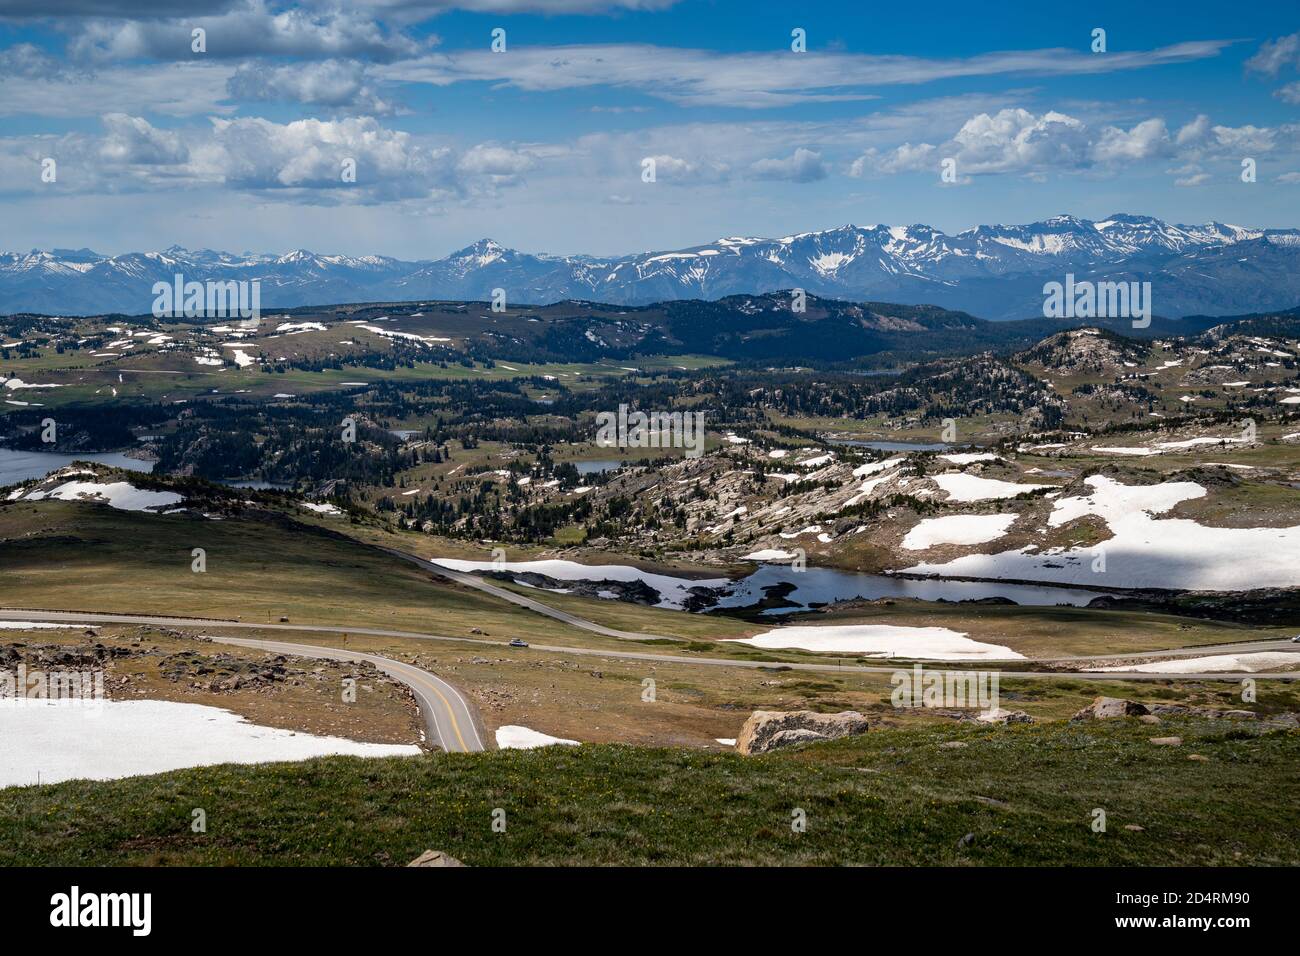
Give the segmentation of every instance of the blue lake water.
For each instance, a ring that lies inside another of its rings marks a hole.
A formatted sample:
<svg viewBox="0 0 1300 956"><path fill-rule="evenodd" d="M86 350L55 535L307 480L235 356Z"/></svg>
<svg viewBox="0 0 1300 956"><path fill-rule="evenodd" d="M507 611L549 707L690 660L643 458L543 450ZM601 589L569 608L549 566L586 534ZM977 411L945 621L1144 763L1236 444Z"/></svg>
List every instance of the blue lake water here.
<svg viewBox="0 0 1300 956"><path fill-rule="evenodd" d="M922 451L947 451L959 446L950 443L938 442L933 443L913 442L867 441L840 439L828 439L828 444L852 447L857 447L889 452Z"/></svg>
<svg viewBox="0 0 1300 956"><path fill-rule="evenodd" d="M590 576L582 579L593 582L639 578L663 596L666 585L678 589L680 598L693 588L705 588L696 594L716 599L713 604L706 601L701 610L750 608L763 602L772 588L790 592L778 596L791 606L765 609L763 615L774 616L795 613L842 601L886 598L957 602L1001 598L1026 606L1084 606L1107 592L1075 588L1018 584L996 581L961 581L936 578L916 579L877 574L811 567L797 572L787 564L763 563L746 576L718 585L615 566L607 569L599 565L589 566ZM565 582L578 579L565 575L552 575ZM553 574L542 566L547 562L538 562L540 574ZM529 563L524 562L510 570L523 571ZM601 594L607 600L618 599L613 593Z"/></svg>
<svg viewBox="0 0 1300 956"><path fill-rule="evenodd" d="M24 451L0 448L0 486L9 485L35 478L40 478L51 472L67 466L74 461L89 461L140 472L152 472L155 462L131 458L120 452L100 453L85 452L72 454Z"/></svg>
<svg viewBox="0 0 1300 956"><path fill-rule="evenodd" d="M767 610L765 614L785 614L805 610L812 606L854 599L909 598L927 601L962 601L997 597L1009 599L1021 605L1040 606L1070 605L1084 606L1104 593L1082 589L1014 584L994 581L982 582L937 579L914 579L875 574L809 567L802 571L796 571L787 565L763 564L755 571L737 582L717 606L723 608L742 608L761 602L765 596L765 588L786 584L794 585L795 589L784 599L798 606Z"/></svg>
<svg viewBox="0 0 1300 956"><path fill-rule="evenodd" d="M579 461L573 463L580 475L586 475L615 470L625 465L626 461L609 459L610 460L601 460Z"/></svg>

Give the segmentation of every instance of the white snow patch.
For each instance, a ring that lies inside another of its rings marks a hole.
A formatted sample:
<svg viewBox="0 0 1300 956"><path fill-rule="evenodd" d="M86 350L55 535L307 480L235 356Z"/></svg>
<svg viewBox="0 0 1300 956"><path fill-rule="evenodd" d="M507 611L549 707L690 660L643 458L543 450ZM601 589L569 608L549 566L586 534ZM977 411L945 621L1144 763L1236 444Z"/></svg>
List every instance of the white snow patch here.
<svg viewBox="0 0 1300 956"><path fill-rule="evenodd" d="M414 756L421 752L417 746L365 743L337 737L320 736L255 725L229 710L195 704L148 700L83 702L74 700L53 700L34 705L0 706L0 738L7 742L0 750L0 786L35 784L38 771L43 784L75 779L107 780L206 765L294 760L337 754L369 757Z"/></svg>
<svg viewBox="0 0 1300 956"><path fill-rule="evenodd" d="M967 502L1011 498L1025 492L1052 488L1052 485L1040 484L1021 484L960 473L945 473L932 476L932 480L944 491L948 493L948 501Z"/></svg>
<svg viewBox="0 0 1300 956"><path fill-rule="evenodd" d="M129 511L150 511L175 505L184 500L182 495L172 492L151 491L139 489L127 482L102 483L90 481L65 482L50 491L33 490L25 494L21 500L31 501L49 499L70 500L88 500L107 504L115 509Z"/></svg>
<svg viewBox="0 0 1300 956"><path fill-rule="evenodd" d="M796 532L789 533L781 532L779 537L789 540L807 534L815 534L821 532L821 525L810 525Z"/></svg>
<svg viewBox="0 0 1300 956"><path fill-rule="evenodd" d="M1250 673L1281 667L1300 665L1300 654L1281 652L1261 652L1257 653L1226 654L1152 662L1140 664L1102 667L1088 669L1095 672L1191 673L1243 672Z"/></svg>
<svg viewBox="0 0 1300 956"><path fill-rule="evenodd" d="M932 660L990 660L1023 659L1021 655L1003 646L971 640L965 634L941 627L914 627L874 624L870 625L837 625L781 627L737 642L768 649L783 649L792 648L848 654L870 654Z"/></svg>
<svg viewBox="0 0 1300 956"><path fill-rule="evenodd" d="M776 549L764 549L742 556L740 560L765 561L775 561L790 560L796 557L794 553Z"/></svg>
<svg viewBox="0 0 1300 956"><path fill-rule="evenodd" d="M530 749L553 745L578 745L579 741L555 737L520 725L505 725L497 729L495 733L498 749Z"/></svg>
<svg viewBox="0 0 1300 956"><path fill-rule="evenodd" d="M877 473L891 468L902 463L905 459L901 457L896 457L880 461L864 464L854 469L852 473L853 477L863 477Z"/></svg>
<svg viewBox="0 0 1300 956"><path fill-rule="evenodd" d="M4 386L7 390L56 388L65 386L58 384L40 384L28 383L15 376L8 379L4 382Z"/></svg>
<svg viewBox="0 0 1300 956"><path fill-rule="evenodd" d="M326 331L326 326L318 322L302 322L300 323L281 323L276 327L276 331L281 333L288 332L292 333L310 331Z"/></svg>
<svg viewBox="0 0 1300 956"><path fill-rule="evenodd" d="M909 531L902 541L902 547L909 550L922 550L942 544L972 545L988 542L1004 535L1017 518L1016 514L996 514L992 515L955 515L924 519Z"/></svg>
<svg viewBox="0 0 1300 956"><path fill-rule="evenodd" d="M7 629L21 630L38 629L80 629L86 625L76 624L61 624L38 622L10 621L0 621L0 630Z"/></svg>
<svg viewBox="0 0 1300 956"><path fill-rule="evenodd" d="M1099 543L1106 556L1106 573L1093 572L1096 548L1057 549L1038 553L1034 548L984 555L968 555L943 564L921 564L905 570L919 574L1093 585L1118 584L1126 588L1164 588L1184 590L1247 590L1259 588L1300 586L1300 527L1214 528L1192 520L1155 517L1183 501L1205 497L1206 489L1195 482L1169 482L1153 485L1125 485L1105 476L1093 475L1085 480L1094 490L1092 496L1057 499L1048 522L1053 528L1090 514L1102 517L1113 536Z"/></svg>
<svg viewBox="0 0 1300 956"><path fill-rule="evenodd" d="M831 454L826 454L804 460L796 463L799 467L806 468L814 468L829 463L835 457Z"/></svg>

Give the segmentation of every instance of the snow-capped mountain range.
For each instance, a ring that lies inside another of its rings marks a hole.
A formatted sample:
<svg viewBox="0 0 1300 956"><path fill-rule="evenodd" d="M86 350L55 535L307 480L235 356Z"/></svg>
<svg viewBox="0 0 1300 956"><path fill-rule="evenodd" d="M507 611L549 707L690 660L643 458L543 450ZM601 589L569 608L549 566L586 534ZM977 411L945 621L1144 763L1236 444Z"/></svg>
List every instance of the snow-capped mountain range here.
<svg viewBox="0 0 1300 956"><path fill-rule="evenodd" d="M0 254L0 314L23 311L59 314L140 313L150 311L152 283L183 274L187 280L260 280L263 308L384 300L490 299L495 288L505 289L508 303L542 304L571 298L631 306L677 299L716 299L727 295L799 288L829 298L937 305L995 320L1041 315L1043 283L1073 273L1077 279L1152 281L1155 313L1168 317L1229 314L1290 308L1300 304L1300 230L1253 229L1213 222L1198 226L1174 225L1149 217L1117 214L1097 222L1063 215L1032 224L980 226L950 235L927 226L846 226L777 238L730 237L686 249L606 257L525 254L485 239L439 260L406 261L380 256L321 255L298 249L285 255L241 254L179 248L106 257L85 249Z"/></svg>

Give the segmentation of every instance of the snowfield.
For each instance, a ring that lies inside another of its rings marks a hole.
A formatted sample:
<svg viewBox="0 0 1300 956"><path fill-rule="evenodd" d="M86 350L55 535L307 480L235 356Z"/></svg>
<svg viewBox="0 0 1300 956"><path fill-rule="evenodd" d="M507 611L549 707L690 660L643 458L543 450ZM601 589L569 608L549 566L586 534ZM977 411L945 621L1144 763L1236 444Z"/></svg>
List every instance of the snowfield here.
<svg viewBox="0 0 1300 956"><path fill-rule="evenodd" d="M74 779L105 780L215 764L300 760L334 754L372 757L413 756L421 752L417 746L365 743L337 737L318 736L256 725L228 710L203 705L150 700L81 702L74 699L0 705L0 787L32 784L56 782Z"/></svg>
<svg viewBox="0 0 1300 956"><path fill-rule="evenodd" d="M632 566L614 565L587 565L565 560L545 560L495 563L488 561L431 558L431 563L456 571L467 572L494 570L522 573L532 572L563 581L608 581L629 582L642 581L659 593L658 607L682 610L686 600L691 597L690 589L696 587L720 588L731 583L727 578L694 580L646 572Z"/></svg>
<svg viewBox="0 0 1300 956"><path fill-rule="evenodd" d="M151 491L139 489L128 482L103 483L90 481L75 481L64 483L49 491L32 490L23 495L21 500L32 501L48 499L73 500L87 500L107 504L115 509L129 511L152 511L177 505L184 499L181 495L173 492Z"/></svg>
<svg viewBox="0 0 1300 956"><path fill-rule="evenodd" d="M28 383L14 375L3 382L4 388L8 390L29 389L41 389L65 387L60 384L40 384Z"/></svg>
<svg viewBox="0 0 1300 956"><path fill-rule="evenodd" d="M959 502L972 502L1010 498L1026 492L1042 489L1051 489L1054 485L1036 484L1018 484L1001 480L984 478L978 476L955 472L929 476L948 496L948 501Z"/></svg>
<svg viewBox="0 0 1300 956"><path fill-rule="evenodd" d="M579 741L554 737L538 731L519 725L507 725L498 728L495 733L496 742L499 749L530 749L553 745L579 745Z"/></svg>
<svg viewBox="0 0 1300 956"><path fill-rule="evenodd" d="M1227 654L1153 662L1134 665L1112 666L1089 669L1095 672L1193 673L1245 672L1250 673L1300 665L1300 653L1272 652L1258 652L1239 654Z"/></svg>
<svg viewBox="0 0 1300 956"><path fill-rule="evenodd" d="M964 556L942 564L920 564L905 570L917 574L1031 581L1127 588L1163 588L1179 590L1243 590L1300 585L1300 528L1212 528L1188 519L1157 518L1181 502L1205 497L1206 489L1195 482L1169 482L1153 485L1124 485L1108 477L1094 475L1085 480L1094 490L1090 496L1057 499L1048 522L1053 528L1093 514L1104 520L1113 536L1094 547L1039 551L1034 545L1017 551ZM1103 555L1105 571L1093 571L1093 566Z"/></svg>
<svg viewBox="0 0 1300 956"><path fill-rule="evenodd" d="M910 550L923 550L942 544L974 545L994 540L1004 535L1018 516L1014 514L997 514L993 515L956 515L924 519L909 531L902 541L902 548Z"/></svg>
<svg viewBox="0 0 1300 956"><path fill-rule="evenodd" d="M1023 655L1003 646L971 640L965 634L941 627L914 627L887 625L827 625L782 627L748 638L735 641L766 649L799 649L847 654L873 654L884 656L932 660L996 660L1023 659Z"/></svg>
<svg viewBox="0 0 1300 956"><path fill-rule="evenodd" d="M1137 457L1143 457L1180 451L1204 445L1227 445L1249 443L1242 437L1218 437L1206 436L1178 441L1159 442L1149 446L1093 446L1091 450L1095 452Z"/></svg>
<svg viewBox="0 0 1300 956"><path fill-rule="evenodd" d="M854 469L852 473L853 477L864 477L878 473L885 470L890 469L906 460L900 456L888 459L861 465Z"/></svg>
<svg viewBox="0 0 1300 956"><path fill-rule="evenodd" d="M0 630L9 629L21 630L40 629L79 629L85 627L85 625L79 624L63 624L36 622L14 621L0 621Z"/></svg>

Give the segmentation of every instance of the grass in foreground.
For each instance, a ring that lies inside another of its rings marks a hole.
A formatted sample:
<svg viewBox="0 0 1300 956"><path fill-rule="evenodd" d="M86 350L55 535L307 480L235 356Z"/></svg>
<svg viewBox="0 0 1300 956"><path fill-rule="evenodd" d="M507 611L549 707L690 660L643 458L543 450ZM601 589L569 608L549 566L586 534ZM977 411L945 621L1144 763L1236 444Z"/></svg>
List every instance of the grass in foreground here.
<svg viewBox="0 0 1300 956"><path fill-rule="evenodd" d="M881 730L856 738L755 758L695 751L608 745L387 759L330 758L295 764L214 767L103 783L80 782L0 791L0 864L399 865L432 847L473 865L565 864L1220 865L1298 864L1300 852L1290 835L1300 826L1300 734L1226 722L1167 721L1158 727L1134 722L974 729L957 727ZM190 832L191 810L207 810L208 833ZM1153 746L1148 737L1182 735L1183 747ZM795 808L806 811L807 832L793 833L790 824ZM1107 833L1092 832L1093 808L1107 811ZM492 831L493 808L505 810L506 832Z"/></svg>

